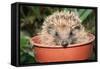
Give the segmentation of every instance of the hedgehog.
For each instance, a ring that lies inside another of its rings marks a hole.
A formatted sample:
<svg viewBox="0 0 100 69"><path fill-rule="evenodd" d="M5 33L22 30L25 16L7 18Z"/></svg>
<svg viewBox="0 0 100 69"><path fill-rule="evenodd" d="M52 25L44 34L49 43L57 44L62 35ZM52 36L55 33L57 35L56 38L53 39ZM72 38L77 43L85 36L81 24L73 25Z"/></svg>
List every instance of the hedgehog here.
<svg viewBox="0 0 100 69"><path fill-rule="evenodd" d="M74 44L86 42L89 40L87 34L86 30L85 32L85 27L83 26L79 17L75 12L69 11L68 12L62 11L57 11L52 14L46 17L43 23L42 28L42 29L39 35L40 35L41 44L42 43L48 45L55 46L53 45L57 46L61 46L66 47L71 44Z"/></svg>

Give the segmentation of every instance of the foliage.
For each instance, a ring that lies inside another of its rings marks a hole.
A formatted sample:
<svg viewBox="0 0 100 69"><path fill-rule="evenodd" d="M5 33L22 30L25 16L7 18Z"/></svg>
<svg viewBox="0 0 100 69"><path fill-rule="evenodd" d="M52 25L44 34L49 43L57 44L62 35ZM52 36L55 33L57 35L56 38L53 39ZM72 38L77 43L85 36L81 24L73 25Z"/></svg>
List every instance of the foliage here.
<svg viewBox="0 0 100 69"><path fill-rule="evenodd" d="M31 63L35 62L34 54L31 49L32 48L29 43L29 40L30 38L22 33L19 35L21 35L20 38L20 59L22 64L26 64L24 63L28 64L26 63Z"/></svg>

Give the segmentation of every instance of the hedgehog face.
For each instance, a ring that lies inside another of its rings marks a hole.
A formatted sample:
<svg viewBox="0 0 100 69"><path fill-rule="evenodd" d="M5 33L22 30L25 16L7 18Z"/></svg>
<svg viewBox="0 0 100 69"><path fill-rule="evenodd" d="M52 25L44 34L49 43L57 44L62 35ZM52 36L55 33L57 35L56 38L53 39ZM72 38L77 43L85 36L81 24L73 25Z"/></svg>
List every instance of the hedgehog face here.
<svg viewBox="0 0 100 69"><path fill-rule="evenodd" d="M82 31L82 26L80 25L76 25L72 27L73 26L69 26L66 24L67 25L63 24L61 25L52 25L48 27L48 33L53 36L54 39L55 37L55 41L57 45L61 45L65 47L66 46L70 44L71 44L75 43L73 42L78 38L76 37L79 32Z"/></svg>

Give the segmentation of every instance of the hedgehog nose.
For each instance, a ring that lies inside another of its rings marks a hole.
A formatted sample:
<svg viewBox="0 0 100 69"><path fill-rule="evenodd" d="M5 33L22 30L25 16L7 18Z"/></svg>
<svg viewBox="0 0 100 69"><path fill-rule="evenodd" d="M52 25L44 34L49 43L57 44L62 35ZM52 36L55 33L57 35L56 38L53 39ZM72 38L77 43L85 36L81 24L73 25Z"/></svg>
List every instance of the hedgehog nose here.
<svg viewBox="0 0 100 69"><path fill-rule="evenodd" d="M67 44L66 44L61 45L65 48L69 45Z"/></svg>
<svg viewBox="0 0 100 69"><path fill-rule="evenodd" d="M65 49L68 45L68 42L65 43L63 40L62 45Z"/></svg>

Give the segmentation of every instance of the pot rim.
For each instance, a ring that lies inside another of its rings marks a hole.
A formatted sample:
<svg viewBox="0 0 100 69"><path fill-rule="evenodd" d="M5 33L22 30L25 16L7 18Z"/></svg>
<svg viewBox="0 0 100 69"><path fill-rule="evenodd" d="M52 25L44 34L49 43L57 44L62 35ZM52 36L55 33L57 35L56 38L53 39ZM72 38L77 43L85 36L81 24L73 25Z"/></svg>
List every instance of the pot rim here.
<svg viewBox="0 0 100 69"><path fill-rule="evenodd" d="M33 38L34 40L37 36L38 37L38 35L33 37L30 39L30 42L33 46L34 44L34 47L47 48L64 48L62 46L58 45L49 45L51 46L43 44L39 44L33 41ZM88 44L89 44L95 40L95 36L93 34L89 33L88 35L92 37L88 42L80 43L76 44L72 44L66 47L66 48L70 48L77 47L84 46Z"/></svg>

